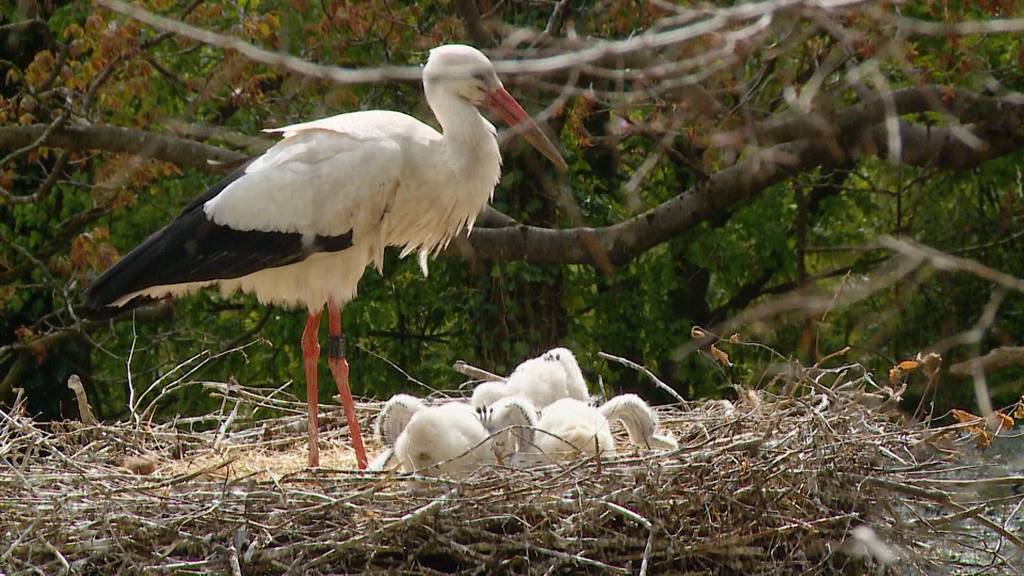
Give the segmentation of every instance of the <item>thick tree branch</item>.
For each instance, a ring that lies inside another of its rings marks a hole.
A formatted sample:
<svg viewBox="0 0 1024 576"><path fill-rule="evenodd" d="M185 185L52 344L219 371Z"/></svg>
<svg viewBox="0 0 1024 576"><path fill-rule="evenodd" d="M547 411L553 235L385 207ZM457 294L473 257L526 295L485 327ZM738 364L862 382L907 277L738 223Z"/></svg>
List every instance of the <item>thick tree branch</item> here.
<svg viewBox="0 0 1024 576"><path fill-rule="evenodd" d="M596 265L590 244L596 242L613 263L621 264L704 221L726 215L768 187L792 176L816 168L830 169L848 161L868 156L886 157L889 135L884 124L869 121L882 118L874 108L858 105L840 113L843 119L831 140L840 146L831 146L822 137L775 145L713 175L705 182L656 207L628 220L601 228L574 228L554 230L522 225L498 229L478 230L469 238L476 258L487 260L522 260L537 263L571 263ZM948 108L975 122L969 134L964 127L929 127L902 121L898 123L903 163L913 166L934 166L962 170L1024 147L1024 104L1003 100L971 95L962 103L946 100ZM932 88L915 97L926 102ZM856 122L855 113L868 120ZM909 93L901 98L905 101L913 100Z"/></svg>
<svg viewBox="0 0 1024 576"><path fill-rule="evenodd" d="M950 374L957 377L964 378L972 376L976 368L980 368L985 372L993 372L1012 367L1024 366L1024 347L1001 347L992 350L983 356L974 358L950 366Z"/></svg>
<svg viewBox="0 0 1024 576"><path fill-rule="evenodd" d="M47 33L48 29L46 22L37 18L32 18L0 26L0 35L22 35L30 33L34 30L42 34Z"/></svg>
<svg viewBox="0 0 1024 576"><path fill-rule="evenodd" d="M474 227L483 228L498 228L516 225L520 223L510 216L496 209L487 204L479 214Z"/></svg>
<svg viewBox="0 0 1024 576"><path fill-rule="evenodd" d="M244 154L182 138L140 130L106 125L90 125L86 126L67 126L53 130L45 141L47 146L79 151L84 150L103 150L112 152L127 153L174 163L180 166L215 171L220 171L246 158ZM0 150L16 149L35 143L49 127L43 123L23 126L0 127Z"/></svg>
<svg viewBox="0 0 1024 576"><path fill-rule="evenodd" d="M478 257L491 260L522 260L538 263L573 263L596 264L587 243L593 238L614 264L622 264L652 247L703 221L730 210L770 185L786 178L802 169L804 165L823 165L831 161L824 147L810 143L782 144L772 149L773 155L803 161L790 167L770 160L765 153L716 173L707 182L693 188L655 208L622 222L602 228L585 227L555 230L522 225L498 229L476 230L470 239Z"/></svg>
<svg viewBox="0 0 1024 576"><path fill-rule="evenodd" d="M476 260L522 260L537 263L621 264L708 219L724 217L772 184L814 168L831 168L865 156L886 157L890 139L877 108L862 103L837 113L837 130L826 138L803 139L773 146L719 172L671 200L623 222L600 228L549 229L516 224L509 220L488 218L490 225L507 225L501 228L478 228L469 239ZM917 94L902 90L896 98L899 110L932 109L935 96L944 96L943 104L962 122L973 122L970 133L964 126L943 127L924 126L902 121L898 124L903 163L914 166L938 166L962 170L1024 147L1024 103L955 91L952 98L940 88L926 87ZM243 154L186 139L120 127L95 125L65 127L53 131L48 140L48 145L76 150L93 149L132 153L205 170L220 170L245 159ZM0 149L13 149L35 141L47 128L46 124L0 128Z"/></svg>

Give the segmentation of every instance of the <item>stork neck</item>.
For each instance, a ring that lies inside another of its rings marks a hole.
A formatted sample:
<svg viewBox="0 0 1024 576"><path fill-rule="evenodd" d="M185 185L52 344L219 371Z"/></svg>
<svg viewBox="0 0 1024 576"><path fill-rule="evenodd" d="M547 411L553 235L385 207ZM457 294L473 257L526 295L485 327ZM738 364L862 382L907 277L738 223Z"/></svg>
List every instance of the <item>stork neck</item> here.
<svg viewBox="0 0 1024 576"><path fill-rule="evenodd" d="M487 163L500 162L498 154L494 126L484 119L475 107L464 100L449 93L431 90L428 86L426 93L428 103L442 129L443 143L448 161L456 172L467 175L473 172L488 169Z"/></svg>

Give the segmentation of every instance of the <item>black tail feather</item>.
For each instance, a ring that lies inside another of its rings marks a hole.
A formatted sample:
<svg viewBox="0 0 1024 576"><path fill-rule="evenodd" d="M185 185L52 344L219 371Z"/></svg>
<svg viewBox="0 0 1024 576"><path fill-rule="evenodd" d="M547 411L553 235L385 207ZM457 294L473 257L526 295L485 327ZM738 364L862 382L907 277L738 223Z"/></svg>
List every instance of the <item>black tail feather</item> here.
<svg viewBox="0 0 1024 576"><path fill-rule="evenodd" d="M204 204L245 174L246 164L192 201L175 220L149 237L100 276L86 291L87 304L96 314L103 315L116 301L134 293L154 287L237 278L265 269L296 263L317 252L336 252L352 247L352 230L336 236L315 236L310 240L299 233L252 230L238 230L211 222L203 209ZM123 305L140 305L153 299L146 296L137 296Z"/></svg>

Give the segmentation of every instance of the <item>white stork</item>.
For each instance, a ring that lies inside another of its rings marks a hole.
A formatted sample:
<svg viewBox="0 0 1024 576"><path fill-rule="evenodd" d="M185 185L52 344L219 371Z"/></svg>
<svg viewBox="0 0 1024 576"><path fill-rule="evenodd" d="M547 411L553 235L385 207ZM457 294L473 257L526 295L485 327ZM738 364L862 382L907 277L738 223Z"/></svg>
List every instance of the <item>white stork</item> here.
<svg viewBox="0 0 1024 576"><path fill-rule="evenodd" d="M564 171L566 164L552 144L504 88L488 58L470 46L450 45L432 49L423 72L424 94L442 129L441 133L411 116L387 110L349 113L273 130L284 135L284 139L192 201L173 222L155 233L99 277L87 292L89 306L99 311L187 293L216 284L225 295L238 290L254 294L261 303L307 308L308 317L302 339L308 409L309 466L318 467L317 373L319 320L325 304L329 315L328 363L340 393L359 468L366 468L366 457L350 391L341 320L342 307L355 297L359 279L370 262L381 268L385 246L400 246L403 253L437 254L463 229L470 229L499 181L501 160L493 126L477 110L486 105Z"/></svg>

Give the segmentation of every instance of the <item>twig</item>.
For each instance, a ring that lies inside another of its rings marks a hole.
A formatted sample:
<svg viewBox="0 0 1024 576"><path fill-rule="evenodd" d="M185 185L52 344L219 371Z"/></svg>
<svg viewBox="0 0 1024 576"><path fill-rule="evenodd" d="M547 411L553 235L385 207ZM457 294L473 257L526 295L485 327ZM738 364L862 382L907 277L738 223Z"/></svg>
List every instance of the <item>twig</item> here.
<svg viewBox="0 0 1024 576"><path fill-rule="evenodd" d="M135 410L135 396L131 365L137 341L137 334L134 310L132 315L132 341L130 347L128 356L126 360L126 367L128 396L127 405L130 417L138 424L139 420Z"/></svg>
<svg viewBox="0 0 1024 576"><path fill-rule="evenodd" d="M472 366L461 360L459 360L452 366L453 370L470 378L485 381L491 381L506 382L507 378L497 375L483 369Z"/></svg>
<svg viewBox="0 0 1024 576"><path fill-rule="evenodd" d="M569 13L569 0L558 0L549 17L542 35L548 37L560 35L566 17Z"/></svg>
<svg viewBox="0 0 1024 576"><path fill-rule="evenodd" d="M650 557L653 545L653 539L654 531L652 523L642 516L634 512L612 502L604 501L605 506L614 511L636 522L648 530L648 538L643 553L639 575L644 576L647 574L649 565Z"/></svg>
<svg viewBox="0 0 1024 576"><path fill-rule="evenodd" d="M404 376L408 381L418 385L429 390L433 393L438 393L438 390L415 378L392 361L377 353L357 343L357 348L383 361Z"/></svg>
<svg viewBox="0 0 1024 576"><path fill-rule="evenodd" d="M678 401L679 404L684 405L688 402L673 389L660 379L652 372L643 366L621 357L616 356L599 351L598 355L603 358L615 361L628 367L641 372L651 380L656 386L669 394Z"/></svg>
<svg viewBox="0 0 1024 576"><path fill-rule="evenodd" d="M625 56L674 46L711 34L742 21L759 21L781 11L803 4L802 0L774 0L769 2L747 3L714 11L710 17L687 26L651 31L623 40L593 42L588 46L563 54L539 58L493 62L497 73L535 75L570 69L604 59ZM353 84L379 82L389 80L416 81L421 77L422 69L415 66L384 66L362 69L354 69L320 65L294 57L264 50L238 38L227 36L192 26L180 21L160 16L141 8L116 0L97 0L97 4L159 29L227 50L232 50L253 61L280 68L306 76L328 80L340 84Z"/></svg>
<svg viewBox="0 0 1024 576"><path fill-rule="evenodd" d="M878 245L882 247L918 260L927 262L937 269L947 271L961 271L969 273L1010 290L1024 292L1024 281L1013 276L991 268L975 260L956 256L942 252L928 246L904 239L896 239L889 236L882 236L877 241Z"/></svg>
<svg viewBox="0 0 1024 576"><path fill-rule="evenodd" d="M239 560L238 551L234 542L232 542L228 548L229 556L228 554L229 565L232 576L242 576L242 572Z"/></svg>
<svg viewBox="0 0 1024 576"><path fill-rule="evenodd" d="M305 447L294 425L302 421L303 403L274 388L227 382L198 382L224 400L221 412L164 423L119 421L87 427L33 421L19 398L12 410L0 411L0 466L10 470L0 487L5 544L0 546L0 563L25 571L60 572L63 566L56 549L71 568L152 573L421 572L428 566L456 565L483 573L527 565L542 569L651 574L723 565L752 573L825 573L836 565L833 545L857 521L870 517L879 537L902 556L892 570L917 575L938 569L952 572L963 554L984 554L995 571L1013 571L1006 544L1021 545L1013 527L1024 499L1000 489L998 497L961 504L953 499L963 487L1006 487L1024 481L1019 475L985 477L985 468L919 458L934 434L950 435L968 429L968 423L934 430L856 401L877 387L863 366L852 364L829 369L794 366L776 376L803 392L787 398L761 391L756 411L737 406L730 416L712 401L659 409L660 425L684 444L673 453L624 452L600 458L600 474L595 474L593 457L543 465L483 466L464 480L354 470L354 462L315 472L306 469ZM111 464L143 448L159 464L155 471L132 473ZM328 427L322 439L326 447L345 442L345 431ZM869 561L843 556L847 571L870 571ZM984 535L965 531L955 522L968 517L984 526ZM282 416L252 419L253 406L265 406ZM380 402L357 404L361 418L380 411ZM195 384L179 380L172 388Z"/></svg>
<svg viewBox="0 0 1024 576"><path fill-rule="evenodd" d="M80 378L77 374L73 374L69 377L67 386L75 394L81 420L83 424L91 426L96 425L99 423L95 417L89 404L87 396Z"/></svg>

